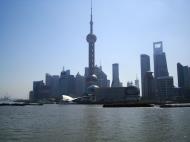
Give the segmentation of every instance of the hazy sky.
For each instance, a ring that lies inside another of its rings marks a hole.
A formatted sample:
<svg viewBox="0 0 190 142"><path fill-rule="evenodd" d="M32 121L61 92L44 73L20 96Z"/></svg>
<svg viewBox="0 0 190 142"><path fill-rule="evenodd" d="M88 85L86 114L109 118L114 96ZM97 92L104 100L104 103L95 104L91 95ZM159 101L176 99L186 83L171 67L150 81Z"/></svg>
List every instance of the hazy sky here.
<svg viewBox="0 0 190 142"><path fill-rule="evenodd" d="M84 75L84 67L88 65L88 45L86 41L86 36L89 32L90 8L90 0L0 0L0 96L8 95L12 97L27 98L29 92L32 88L33 81L41 80L45 80L45 73L56 74L60 74L63 67L70 69L72 74L76 75L79 72ZM175 85L177 85L177 69L176 65L178 61L185 65L190 65L190 0L94 0L93 7L94 32L97 36L97 40L95 50L96 55L95 58L97 66L101 63L103 67L103 71L107 74L109 79L112 80L112 63L119 63L120 80L126 85L127 81L135 80L136 74L140 80L140 54L144 53L150 55L151 59L151 68L153 72L153 41L163 41L164 49L167 59L169 74L174 77Z"/></svg>

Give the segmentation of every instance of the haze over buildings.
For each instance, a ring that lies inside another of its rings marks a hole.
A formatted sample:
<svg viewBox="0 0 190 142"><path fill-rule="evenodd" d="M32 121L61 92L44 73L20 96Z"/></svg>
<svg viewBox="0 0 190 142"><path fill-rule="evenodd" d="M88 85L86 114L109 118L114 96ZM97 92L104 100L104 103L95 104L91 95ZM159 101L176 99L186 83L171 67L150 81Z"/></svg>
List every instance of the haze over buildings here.
<svg viewBox="0 0 190 142"><path fill-rule="evenodd" d="M87 59L88 55L87 45L85 37L89 30L89 0L52 1L48 0L34 1L28 1L22 0L18 1L10 0L0 0L0 15L1 19L0 26L0 62L1 66L0 71L0 96L8 95L14 97L28 97L28 91L32 89L32 80L44 80L44 74L47 72L51 74L59 74L62 67L63 66L72 70L72 74L84 74L84 67L88 65ZM112 1L104 0L106 1L96 1L94 4L94 12L96 24L94 25L99 39L96 43L96 63L102 62L102 68L107 75L108 79L112 80L112 64L116 62L119 63L119 79L124 84L136 78L136 74L140 75L140 67L139 56L142 52L152 57L152 41L164 41L164 50L167 56L167 67L169 72L174 78L174 85L177 86L177 74L176 63L179 62L184 65L189 65L190 57L190 43L189 39L190 35L190 17L189 0L180 1L176 0L172 1L153 1L149 0L145 1L128 1L124 0ZM153 60L151 60L151 67L153 67Z"/></svg>

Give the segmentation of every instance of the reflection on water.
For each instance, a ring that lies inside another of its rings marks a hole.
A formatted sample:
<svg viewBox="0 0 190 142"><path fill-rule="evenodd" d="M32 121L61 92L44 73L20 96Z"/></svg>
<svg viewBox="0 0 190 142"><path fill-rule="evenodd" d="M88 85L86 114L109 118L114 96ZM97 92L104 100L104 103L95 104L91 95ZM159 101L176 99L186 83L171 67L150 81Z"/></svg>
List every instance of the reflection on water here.
<svg viewBox="0 0 190 142"><path fill-rule="evenodd" d="M45 105L43 106L8 107L0 107L0 141L5 142L9 141L38 142L56 141L60 142L65 141L79 142L86 141L116 141L127 142L125 141L134 142L162 142L160 141L169 142L190 142L190 108L167 108L163 109L157 108L102 108L101 106L93 105Z"/></svg>

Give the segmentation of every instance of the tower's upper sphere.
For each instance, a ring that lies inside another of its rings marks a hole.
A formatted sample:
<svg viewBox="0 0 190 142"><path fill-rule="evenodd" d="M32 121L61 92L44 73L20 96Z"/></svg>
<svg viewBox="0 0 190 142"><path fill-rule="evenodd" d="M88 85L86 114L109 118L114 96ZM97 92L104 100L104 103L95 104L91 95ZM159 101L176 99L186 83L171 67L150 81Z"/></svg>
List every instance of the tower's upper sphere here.
<svg viewBox="0 0 190 142"><path fill-rule="evenodd" d="M90 33L90 34L87 35L86 39L88 43L95 43L97 39L96 35Z"/></svg>

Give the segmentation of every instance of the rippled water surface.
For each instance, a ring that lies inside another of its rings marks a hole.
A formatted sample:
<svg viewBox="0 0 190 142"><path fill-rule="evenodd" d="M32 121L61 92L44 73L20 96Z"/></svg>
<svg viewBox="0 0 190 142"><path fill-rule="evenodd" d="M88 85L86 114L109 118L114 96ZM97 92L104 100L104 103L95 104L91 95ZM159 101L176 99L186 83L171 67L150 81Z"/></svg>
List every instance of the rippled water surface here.
<svg viewBox="0 0 190 142"><path fill-rule="evenodd" d="M0 107L0 141L5 142L11 141L22 142L95 142L101 141L118 142L190 142L190 108L166 108L162 109L157 107L151 108L103 108L98 105L55 105L31 106L4 106Z"/></svg>

